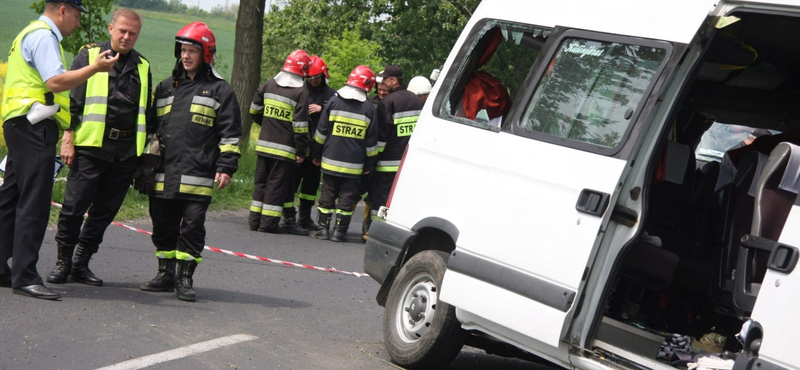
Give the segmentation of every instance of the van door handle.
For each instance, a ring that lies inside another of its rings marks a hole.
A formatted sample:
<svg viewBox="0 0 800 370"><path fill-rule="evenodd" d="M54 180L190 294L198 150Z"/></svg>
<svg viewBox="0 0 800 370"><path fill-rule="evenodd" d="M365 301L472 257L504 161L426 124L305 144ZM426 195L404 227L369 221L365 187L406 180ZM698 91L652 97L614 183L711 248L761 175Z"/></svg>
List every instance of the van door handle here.
<svg viewBox="0 0 800 370"><path fill-rule="evenodd" d="M580 212L590 214L590 215L601 216L607 208L609 203L610 195L606 193L588 189L583 189L580 194L576 206L576 210Z"/></svg>

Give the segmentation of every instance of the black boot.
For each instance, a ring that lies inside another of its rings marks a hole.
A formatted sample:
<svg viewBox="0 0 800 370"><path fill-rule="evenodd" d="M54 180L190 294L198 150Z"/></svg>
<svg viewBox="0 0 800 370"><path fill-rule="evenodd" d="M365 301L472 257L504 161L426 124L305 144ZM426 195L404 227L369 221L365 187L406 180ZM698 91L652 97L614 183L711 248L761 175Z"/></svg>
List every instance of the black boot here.
<svg viewBox="0 0 800 370"><path fill-rule="evenodd" d="M282 221L280 226L281 232L286 234L305 235L309 234L308 230L298 225L295 219L296 212L294 208L285 208L283 214L284 217Z"/></svg>
<svg viewBox="0 0 800 370"><path fill-rule="evenodd" d="M250 211L249 214L248 220L248 224L249 230L254 231L258 231L261 218L261 214L260 210L259 212Z"/></svg>
<svg viewBox="0 0 800 370"><path fill-rule="evenodd" d="M196 294L192 287L193 281L193 274L197 265L196 261L188 261L180 260L178 263L178 270L174 289L178 300L194 302L196 301Z"/></svg>
<svg viewBox="0 0 800 370"><path fill-rule="evenodd" d="M334 231L333 235L329 240L336 242L347 242L347 233L352 216L350 215L346 215L338 214L336 223L334 227Z"/></svg>
<svg viewBox="0 0 800 370"><path fill-rule="evenodd" d="M311 237L322 240L328 240L329 236L330 218L331 214L321 213L323 212L318 212L318 225L315 231L310 234Z"/></svg>
<svg viewBox="0 0 800 370"><path fill-rule="evenodd" d="M56 267L49 274L46 279L47 282L57 284L62 284L67 282L68 276L71 274L73 253L75 246L70 246L58 245L57 250L57 260Z"/></svg>
<svg viewBox="0 0 800 370"><path fill-rule="evenodd" d="M299 209L297 220L297 224L302 227L308 230L316 230L317 225L314 222L311 217L311 210L312 204L305 204L304 200L301 200L301 203Z"/></svg>
<svg viewBox="0 0 800 370"><path fill-rule="evenodd" d="M76 248L71 271L71 275L74 281L84 284L96 286L103 286L103 281L92 273L92 271L88 269L88 264L91 257L97 251L97 247L91 249L79 244Z"/></svg>
<svg viewBox="0 0 800 370"><path fill-rule="evenodd" d="M144 282L140 285L140 289L144 291L159 292L172 292L175 286L175 275L176 259L166 259L158 258L158 274L152 280Z"/></svg>

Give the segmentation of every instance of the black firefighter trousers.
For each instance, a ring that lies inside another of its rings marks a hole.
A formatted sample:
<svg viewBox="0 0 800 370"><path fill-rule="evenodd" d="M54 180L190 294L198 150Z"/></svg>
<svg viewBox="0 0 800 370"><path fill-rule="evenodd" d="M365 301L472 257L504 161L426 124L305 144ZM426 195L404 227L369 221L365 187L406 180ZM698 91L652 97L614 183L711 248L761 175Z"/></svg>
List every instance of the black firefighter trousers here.
<svg viewBox="0 0 800 370"><path fill-rule="evenodd" d="M121 161L115 161L111 162L83 154L76 153L67 181L62 209L59 216L56 242L60 245L71 247L79 243L85 248L92 252L96 252L103 239L105 230L113 220L121 206L131 183L132 176L139 163L139 157L134 157ZM89 214L83 224L83 216L88 210Z"/></svg>
<svg viewBox="0 0 800 370"><path fill-rule="evenodd" d="M254 177L254 193L252 202L250 207L249 226L251 230L261 229L263 231L274 230L278 229L284 206L288 195L292 193L292 187L294 180L295 163L258 155Z"/></svg>
<svg viewBox="0 0 800 370"><path fill-rule="evenodd" d="M189 260L188 256L197 261L201 261L200 257L204 247L206 232L204 224L209 203L176 199L167 199L150 197L150 213L153 224L153 231L152 240L156 248L156 255L160 258L176 258L180 260Z"/></svg>

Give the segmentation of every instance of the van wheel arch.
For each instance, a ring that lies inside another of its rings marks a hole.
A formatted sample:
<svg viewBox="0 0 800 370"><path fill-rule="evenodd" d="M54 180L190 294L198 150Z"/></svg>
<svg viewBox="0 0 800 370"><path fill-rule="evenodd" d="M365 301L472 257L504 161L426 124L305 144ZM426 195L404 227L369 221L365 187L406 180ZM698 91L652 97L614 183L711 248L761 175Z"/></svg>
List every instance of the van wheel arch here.
<svg viewBox="0 0 800 370"><path fill-rule="evenodd" d="M392 267L382 284L376 297L377 303L381 306L385 306L389 291L399 270L415 255L426 250L437 250L449 254L454 251L456 246L455 241L458 237L459 231L453 224L446 220L434 217L429 217L420 221L412 228L417 234L405 247L401 253L396 265Z"/></svg>

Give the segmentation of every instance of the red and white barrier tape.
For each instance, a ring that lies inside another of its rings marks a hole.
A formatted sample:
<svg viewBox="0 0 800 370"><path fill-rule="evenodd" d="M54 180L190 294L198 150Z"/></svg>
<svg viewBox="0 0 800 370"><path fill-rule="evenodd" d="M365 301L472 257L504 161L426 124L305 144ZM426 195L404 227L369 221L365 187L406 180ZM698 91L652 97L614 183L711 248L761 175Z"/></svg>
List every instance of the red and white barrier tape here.
<svg viewBox="0 0 800 370"><path fill-rule="evenodd" d="M369 277L368 274L353 271L353 272L339 270L332 267L321 267L284 261L257 256L247 254L208 246L206 245L204 249L219 253L225 254L276 264L297 268L309 269L355 276L356 277ZM112 224L121 227L137 232L152 235L152 232L127 225L112 220ZM59 208L63 208L61 204L51 201L51 205Z"/></svg>

